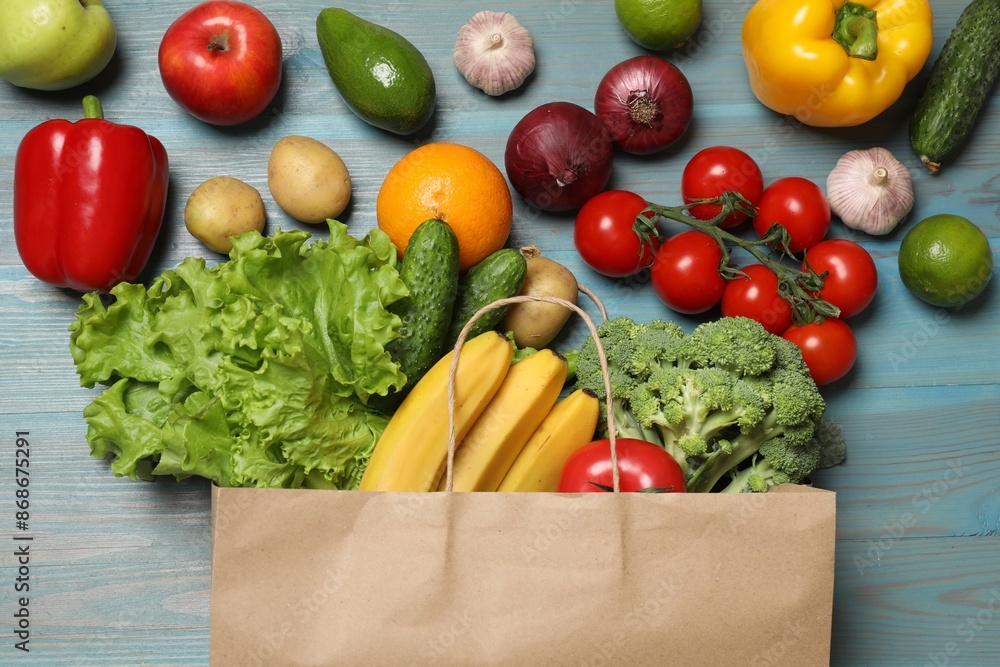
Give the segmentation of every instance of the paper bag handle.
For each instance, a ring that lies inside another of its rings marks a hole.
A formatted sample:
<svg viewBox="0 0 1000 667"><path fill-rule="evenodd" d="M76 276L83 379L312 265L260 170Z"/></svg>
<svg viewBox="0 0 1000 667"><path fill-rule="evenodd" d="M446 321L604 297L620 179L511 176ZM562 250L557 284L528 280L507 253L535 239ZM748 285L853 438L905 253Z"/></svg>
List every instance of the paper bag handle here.
<svg viewBox="0 0 1000 667"><path fill-rule="evenodd" d="M489 311L512 304L528 302L545 302L563 306L575 312L581 316L589 329L594 340L604 382L606 399L606 418L608 427L612 469L612 488L614 493L620 493L620 478L617 455L615 428L612 403L610 399L612 394L606 356L595 324L590 316L575 303L558 297L522 295L497 300L478 310L470 319L462 329L455 344L449 372L447 388L448 444L445 491L451 492L453 488L454 457L457 446L455 427L455 382L460 352L465 340L475 321ZM596 303L605 321L608 317L604 306L594 293L581 285L579 289Z"/></svg>

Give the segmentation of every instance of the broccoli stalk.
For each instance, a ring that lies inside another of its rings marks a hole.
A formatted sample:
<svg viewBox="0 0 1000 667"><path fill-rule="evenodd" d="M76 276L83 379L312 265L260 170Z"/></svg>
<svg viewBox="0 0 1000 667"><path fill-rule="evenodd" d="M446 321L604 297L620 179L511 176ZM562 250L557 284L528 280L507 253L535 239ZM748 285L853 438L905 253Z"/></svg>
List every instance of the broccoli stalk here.
<svg viewBox="0 0 1000 667"><path fill-rule="evenodd" d="M747 492L756 493L766 492L770 486L775 486L792 481L777 471L763 458L754 457L751 465L740 471L734 476L732 482L724 488L721 492L736 493L743 493Z"/></svg>
<svg viewBox="0 0 1000 667"><path fill-rule="evenodd" d="M842 434L838 426L830 420L824 418L820 422L810 442L803 446L788 446L783 443L770 444L761 448L760 456L753 455L750 465L738 471L722 492L759 492L766 491L768 487L788 483L803 483L814 470L831 467L844 461L846 453Z"/></svg>
<svg viewBox="0 0 1000 667"><path fill-rule="evenodd" d="M677 461L685 475L688 491L713 491L727 475L742 480L747 487L751 473L742 474L757 465L774 467L775 473L758 475L768 484L802 480L823 463L843 458L843 440L838 428L825 426L825 404L795 344L769 333L758 323L748 318L725 318L700 325L688 335L678 325L660 320L641 325L622 317L601 324L598 331L608 364L611 394L607 396L593 338L586 341L578 359L576 388L589 388L604 402L610 400L616 436L637 438L661 445ZM605 436L609 432L602 413L601 430Z"/></svg>

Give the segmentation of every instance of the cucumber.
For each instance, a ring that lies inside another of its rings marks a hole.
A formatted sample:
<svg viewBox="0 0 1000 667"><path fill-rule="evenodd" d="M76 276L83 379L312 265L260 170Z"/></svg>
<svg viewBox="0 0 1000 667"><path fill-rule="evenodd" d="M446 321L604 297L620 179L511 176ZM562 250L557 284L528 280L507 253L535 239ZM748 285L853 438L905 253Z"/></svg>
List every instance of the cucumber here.
<svg viewBox="0 0 1000 667"><path fill-rule="evenodd" d="M393 409L425 373L443 356L445 340L448 333L457 296L459 275L459 248L456 235L448 224L438 219L428 219L416 228L408 241L400 267L400 277L411 293L388 308L401 319L400 335L386 345L386 349L406 376L406 384L401 390L384 398L375 396L374 407L386 411Z"/></svg>
<svg viewBox="0 0 1000 667"><path fill-rule="evenodd" d="M925 87L916 105L910 126L910 139L913 149L931 173L936 173L944 160L952 156L968 138L1000 71L1000 0L973 0L962 13L932 67Z"/></svg>
<svg viewBox="0 0 1000 667"><path fill-rule="evenodd" d="M454 346L462 329L475 313L483 307L500 299L516 296L520 291L526 277L526 260L518 250L506 248L493 253L469 269L460 279L455 310L445 344L446 349ZM505 306L485 313L475 322L467 335L467 340L496 327L503 318L510 306Z"/></svg>

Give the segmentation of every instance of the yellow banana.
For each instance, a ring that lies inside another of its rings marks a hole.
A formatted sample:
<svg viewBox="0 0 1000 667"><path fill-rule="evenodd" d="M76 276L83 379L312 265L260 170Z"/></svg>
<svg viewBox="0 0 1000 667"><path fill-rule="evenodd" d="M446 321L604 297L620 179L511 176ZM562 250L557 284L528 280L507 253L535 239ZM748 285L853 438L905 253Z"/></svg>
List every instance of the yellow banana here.
<svg viewBox="0 0 1000 667"><path fill-rule="evenodd" d="M564 466L570 455L584 445L592 441L598 421L599 401L590 390L577 390L556 404L538 427L513 463L497 490L502 492L527 491L555 492Z"/></svg>
<svg viewBox="0 0 1000 667"><path fill-rule="evenodd" d="M515 459L530 437L553 407L567 378L568 365L565 359L551 350L543 349L518 362L511 367L499 389L457 448L453 466L453 491L495 491ZM443 476L438 488L444 490L446 480Z"/></svg>
<svg viewBox="0 0 1000 667"><path fill-rule="evenodd" d="M448 441L447 391L448 376L454 352L449 352L432 367L415 386L393 415L375 447L360 484L360 490L395 491L429 491L437 488L444 468ZM455 383L455 419L456 439L460 441L499 389L510 366L514 347L506 337L494 331L488 331L466 342L460 352Z"/></svg>

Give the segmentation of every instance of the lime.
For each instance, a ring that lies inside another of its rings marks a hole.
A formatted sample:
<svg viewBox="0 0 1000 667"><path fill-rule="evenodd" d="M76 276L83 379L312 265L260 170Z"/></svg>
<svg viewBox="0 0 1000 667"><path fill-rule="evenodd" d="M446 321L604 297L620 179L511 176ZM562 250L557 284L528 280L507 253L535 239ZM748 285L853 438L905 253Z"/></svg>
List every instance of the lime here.
<svg viewBox="0 0 1000 667"><path fill-rule="evenodd" d="M668 50L678 47L694 34L700 25L702 18L702 0L615 0L615 9L619 20L626 33L639 45L650 50Z"/></svg>
<svg viewBox="0 0 1000 667"><path fill-rule="evenodd" d="M981 293L991 278L994 260L987 236L973 223L960 215L939 214L926 218L910 229L902 240L898 257L899 272L904 285L918 297L934 306L955 307L966 304Z"/></svg>

